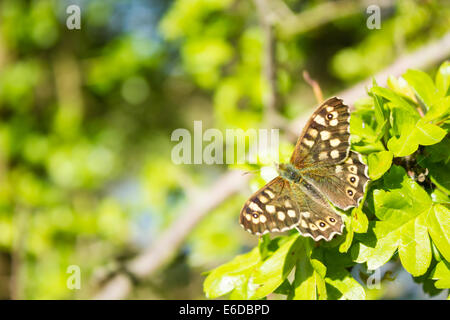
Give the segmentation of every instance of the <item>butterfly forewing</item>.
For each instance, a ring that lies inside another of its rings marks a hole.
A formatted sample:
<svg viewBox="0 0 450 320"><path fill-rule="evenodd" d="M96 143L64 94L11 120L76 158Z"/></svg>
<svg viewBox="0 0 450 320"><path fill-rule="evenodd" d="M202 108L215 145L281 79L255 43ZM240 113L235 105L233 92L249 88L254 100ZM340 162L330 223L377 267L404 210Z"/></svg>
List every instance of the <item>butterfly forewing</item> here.
<svg viewBox="0 0 450 320"><path fill-rule="evenodd" d="M298 140L292 156L290 162L300 169L307 167L314 167L337 164L347 158L350 148L350 136L349 127L350 113L347 105L344 105L340 99L335 97L327 100L315 111L307 123Z"/></svg>
<svg viewBox="0 0 450 320"><path fill-rule="evenodd" d="M278 176L252 195L247 201L241 211L240 216L240 223L244 229L254 234L261 235L270 232L279 232L286 231L295 227L299 220L298 210L290 199L291 195L291 187L288 181Z"/></svg>

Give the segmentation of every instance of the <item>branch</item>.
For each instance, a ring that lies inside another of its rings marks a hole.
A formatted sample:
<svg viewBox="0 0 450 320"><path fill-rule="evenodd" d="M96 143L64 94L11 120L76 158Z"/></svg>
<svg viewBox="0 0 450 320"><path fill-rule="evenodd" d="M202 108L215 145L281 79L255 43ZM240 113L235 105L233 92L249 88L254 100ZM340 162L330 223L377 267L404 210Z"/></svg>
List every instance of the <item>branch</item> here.
<svg viewBox="0 0 450 320"><path fill-rule="evenodd" d="M128 264L128 270L139 278L147 277L165 265L178 249L195 226L213 209L247 185L249 177L240 171L229 171L219 178L215 184L192 199L187 208L180 213L180 218L171 225L152 246L145 250ZM399 76L409 68L425 69L442 61L450 56L450 31L441 39L428 44L411 54L401 57L390 66L373 77L380 83L385 83L389 75ZM123 274L112 278L93 299L124 299L132 289L131 280ZM365 94L367 86L371 85L372 77L349 89L336 94L349 105L353 105L356 100ZM303 116L292 121L286 129L290 132L298 134L310 116Z"/></svg>
<svg viewBox="0 0 450 320"><path fill-rule="evenodd" d="M278 112L279 102L279 96L277 82L277 76L276 72L277 68L276 53L276 40L274 27L270 18L270 10L268 2L265 0L254 0L255 5L257 10L260 23L265 38L264 49L263 53L264 57L262 80L268 84L268 88L264 95L265 117L265 123L270 127L276 126L282 123Z"/></svg>
<svg viewBox="0 0 450 320"><path fill-rule="evenodd" d="M270 5L271 16L270 16L271 22L279 27L280 35L288 38L294 35L308 32L321 26L336 20L351 16L365 11L369 5L377 5L381 8L391 7L395 5L395 1L389 0L370 0L362 1L346 0L328 1L298 13L294 13L283 1L277 0L271 0Z"/></svg>

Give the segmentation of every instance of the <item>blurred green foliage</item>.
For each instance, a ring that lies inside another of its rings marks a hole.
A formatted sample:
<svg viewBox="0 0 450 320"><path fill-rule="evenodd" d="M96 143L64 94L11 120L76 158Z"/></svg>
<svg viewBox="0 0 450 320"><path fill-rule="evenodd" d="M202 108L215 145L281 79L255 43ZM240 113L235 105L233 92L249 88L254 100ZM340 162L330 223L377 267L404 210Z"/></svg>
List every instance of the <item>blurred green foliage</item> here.
<svg viewBox="0 0 450 320"><path fill-rule="evenodd" d="M0 297L36 299L51 298L90 298L121 265L123 261L150 244L177 216L193 190L210 185L227 168L216 166L176 166L170 160L170 133L177 128L192 128L194 120L202 119L205 128L258 128L263 118L263 97L269 83L262 77L264 38L253 3L249 1L197 0L93 0L87 1L27 0L0 0L0 279ZM291 120L315 104L312 91L299 75L306 68L328 95L380 70L401 55L449 32L450 7L443 1L402 0L391 4L383 13L381 30L365 29L365 12L361 10L345 17L332 17L328 23L318 22L309 32L298 32L283 36L276 42L277 83L281 98L280 114ZM238 195L228 200L213 212L192 232L175 261L181 267L162 270L166 277L156 277L137 287L131 297L160 298L202 298L202 278L199 274L254 246L255 240L240 229L236 218L246 195ZM354 148L366 154L377 152L368 162L384 164L370 175L380 179L389 167L390 155L411 153L429 142L425 137L407 150L401 150L401 141L408 138L405 133L412 124L408 120L388 127L396 133L389 136L380 122L369 130L393 139L388 148L364 130ZM433 154L422 161L430 171L432 181L446 192L430 194L433 202L447 197L449 176L441 166L448 156L437 144L425 147ZM319 286L357 287L354 282L323 281L324 268L310 256L310 247L303 242L300 246L308 259L302 260ZM81 6L81 30L67 30L67 6L75 3ZM82 271L81 290L69 290L66 285L69 265L79 265ZM303 12L324 4L323 0L307 1L285 1L292 12ZM396 97L412 95L398 80L392 79L390 85ZM445 286L446 268L440 261L431 276ZM442 73L435 81L436 90L445 96L449 78ZM438 121L441 108L430 104L428 121ZM366 232L367 226L354 218L353 232ZM436 94L424 92L422 101L426 106ZM439 130L424 123L422 127L439 137ZM293 148L283 141L283 155ZM169 281L173 272L184 281ZM262 179L258 177L251 185L256 188ZM376 93L387 104L388 96ZM277 281L285 275L274 274ZM446 137L439 144L449 144ZM356 288L355 296L363 294ZM271 247L265 254L276 251Z"/></svg>

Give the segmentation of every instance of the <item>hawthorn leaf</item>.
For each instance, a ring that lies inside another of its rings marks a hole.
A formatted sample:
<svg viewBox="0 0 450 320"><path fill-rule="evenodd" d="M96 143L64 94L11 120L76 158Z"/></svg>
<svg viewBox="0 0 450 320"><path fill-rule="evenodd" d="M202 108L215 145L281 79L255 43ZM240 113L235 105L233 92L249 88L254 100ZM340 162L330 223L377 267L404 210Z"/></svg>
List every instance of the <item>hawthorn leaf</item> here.
<svg viewBox="0 0 450 320"><path fill-rule="evenodd" d="M357 233L363 233L367 232L368 226L368 219L365 213L359 208L354 208L352 211L352 223L353 231Z"/></svg>
<svg viewBox="0 0 450 320"><path fill-rule="evenodd" d="M450 288L450 267L448 262L446 261L442 261L437 264L435 268L432 272L431 275L431 279L437 280L435 283L436 288L441 289L445 289Z"/></svg>
<svg viewBox="0 0 450 320"><path fill-rule="evenodd" d="M436 75L436 80L435 78L436 86L441 95L444 96L448 95L449 90L450 86L450 61L445 61L440 67Z"/></svg>
<svg viewBox="0 0 450 320"><path fill-rule="evenodd" d="M276 288L280 286L289 274L295 265L297 260L302 253L299 247L303 239L297 234L287 241L265 261L263 263L256 267L252 275L252 280L254 284L258 285L258 287L254 293L249 297L252 299L259 299L264 297L273 292Z"/></svg>
<svg viewBox="0 0 450 320"><path fill-rule="evenodd" d="M426 215L422 214L417 218L405 224L400 235L399 252L399 256L402 264L409 273L414 276L418 276L423 274L426 272L431 261L432 253L426 223Z"/></svg>
<svg viewBox="0 0 450 320"><path fill-rule="evenodd" d="M364 289L351 275L347 270L343 269L332 269L327 275L325 279L326 283L337 290L333 290L336 294L330 298L345 300L365 300L366 294Z"/></svg>
<svg viewBox="0 0 450 320"><path fill-rule="evenodd" d="M229 262L211 271L208 275L204 282L204 291L207 298L216 298L236 290L242 293L239 295L243 298L247 296L247 288L251 274L258 265L260 265L261 261L258 248L257 247L245 254L239 255ZM254 288L256 286L250 286L250 289Z"/></svg>
<svg viewBox="0 0 450 320"><path fill-rule="evenodd" d="M433 81L429 75L422 71L409 69L406 73L402 76L414 90L416 94L424 104L427 110L431 109L430 108L438 97L441 97L438 90L434 84Z"/></svg>
<svg viewBox="0 0 450 320"><path fill-rule="evenodd" d="M448 261L450 261L450 210L446 206L439 204L434 204L433 209L429 213L427 217L427 224L429 232L434 244L435 244L439 251L444 257Z"/></svg>
<svg viewBox="0 0 450 320"><path fill-rule="evenodd" d="M369 154L368 158L369 172L369 176L372 180L376 180L383 176L386 171L391 167L393 157L393 153L390 151L382 151L378 152Z"/></svg>

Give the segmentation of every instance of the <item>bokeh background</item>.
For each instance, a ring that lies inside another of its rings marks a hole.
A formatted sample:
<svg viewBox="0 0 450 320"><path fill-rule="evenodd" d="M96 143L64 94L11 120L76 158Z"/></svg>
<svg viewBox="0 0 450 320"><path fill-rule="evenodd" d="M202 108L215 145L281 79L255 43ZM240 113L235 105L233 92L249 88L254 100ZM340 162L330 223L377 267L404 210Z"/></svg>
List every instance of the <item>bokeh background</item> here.
<svg viewBox="0 0 450 320"><path fill-rule="evenodd" d="M450 2L428 0L371 1L273 0L264 10L264 1L230 0L0 0L0 299L88 299L102 297L149 299L205 299L202 291L203 273L254 246L258 240L242 230L238 223L239 210L260 179L255 174L242 188L191 221L181 238L168 237L167 230L195 209L199 194L218 181L229 168L225 165L175 165L171 160L171 133L178 128L193 129L193 120L203 120L203 128L258 128L265 124L267 94L271 89L270 76L266 79L267 56L271 49L276 69L272 74L276 90L278 116L283 122L308 114L316 102L313 91L302 75L305 70L319 83L326 97L346 89L377 73L407 54L443 37L450 32ZM385 283L371 298L431 298L406 274L395 274L397 280ZM73 3L81 8L81 30L68 30L66 8ZM377 3L381 10L381 29L368 30L366 7ZM74 265L81 269L81 289L68 289L68 267ZM125 270L130 260L144 272L138 277ZM142 264L155 262L161 252L166 256L151 271ZM425 71L433 73L442 61L430 61ZM292 147L282 134L281 139L288 155ZM121 295L108 295L118 289Z"/></svg>

